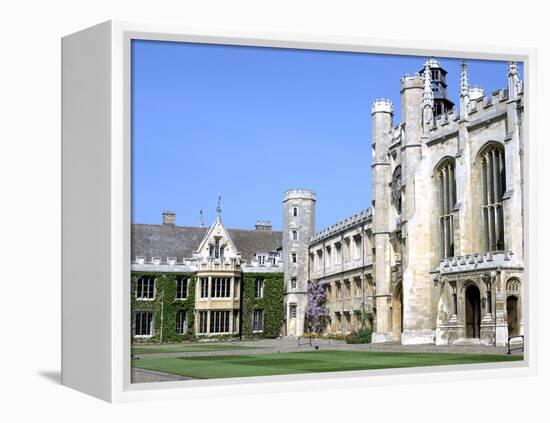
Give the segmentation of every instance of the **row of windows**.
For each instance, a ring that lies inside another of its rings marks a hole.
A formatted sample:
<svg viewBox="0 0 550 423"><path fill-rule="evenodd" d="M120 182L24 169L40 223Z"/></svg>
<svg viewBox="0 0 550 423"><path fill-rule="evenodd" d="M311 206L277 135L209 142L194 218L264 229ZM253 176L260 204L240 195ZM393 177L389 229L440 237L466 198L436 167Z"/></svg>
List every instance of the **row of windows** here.
<svg viewBox="0 0 550 423"><path fill-rule="evenodd" d="M147 300L153 300L155 297L155 278L153 277L139 276L136 281L136 299ZM188 295L188 288L189 278L185 277L178 277L176 280L176 290L175 299L186 299Z"/></svg>
<svg viewBox="0 0 550 423"><path fill-rule="evenodd" d="M208 333L213 334L230 333L231 331L230 326L231 312L226 310L220 311L198 311L198 334L206 334ZM252 327L255 332L263 331L264 323L264 314L263 310L254 310L252 316ZM233 331L236 331L238 319L239 315L237 311L233 311ZM208 318L210 312L210 328L208 328Z"/></svg>
<svg viewBox="0 0 550 423"><path fill-rule="evenodd" d="M199 280L200 292L200 298L231 298L231 278L225 278L215 277L211 278L210 295L209 294L209 279L205 277L201 277ZM235 286L238 287L241 279L235 279ZM234 295L238 295L237 290L236 289Z"/></svg>
<svg viewBox="0 0 550 423"><path fill-rule="evenodd" d="M213 334L224 333L230 333L230 324L231 312L226 309L221 311L199 311L198 316L199 320L198 325L198 334L204 334L209 333ZM153 336L153 311L141 311L134 313L134 336ZM177 311L175 321L176 333L181 334L187 333L187 313L184 311ZM259 332L263 331L264 325L264 311L260 309L253 311L252 318L252 328L254 332ZM233 312L233 328L237 329L238 312ZM208 313L210 313L210 330L208 330Z"/></svg>
<svg viewBox="0 0 550 423"><path fill-rule="evenodd" d="M136 312L134 315L134 332L135 336L153 336L153 312L149 311L143 311L141 312ZM181 334L187 333L187 315L185 311L178 311L176 314L176 333Z"/></svg>
<svg viewBox="0 0 550 423"><path fill-rule="evenodd" d="M481 209L483 245L485 251L504 251L504 229L503 196L506 189L505 160L503 148L496 145L490 145L481 156ZM448 160L441 165L438 170L439 210L440 258L454 257L454 233L453 210L456 203L456 189L455 166L453 160Z"/></svg>
<svg viewBox="0 0 550 423"><path fill-rule="evenodd" d="M361 252L364 251L366 255L371 249L372 243L370 237L366 234L356 234L358 235L349 236L343 239L343 242L339 241L330 245L326 245L324 249L319 249L314 252L310 252L309 258L311 268L318 272L322 271L323 267L330 268L334 266L339 266L343 263L347 263L361 258Z"/></svg>

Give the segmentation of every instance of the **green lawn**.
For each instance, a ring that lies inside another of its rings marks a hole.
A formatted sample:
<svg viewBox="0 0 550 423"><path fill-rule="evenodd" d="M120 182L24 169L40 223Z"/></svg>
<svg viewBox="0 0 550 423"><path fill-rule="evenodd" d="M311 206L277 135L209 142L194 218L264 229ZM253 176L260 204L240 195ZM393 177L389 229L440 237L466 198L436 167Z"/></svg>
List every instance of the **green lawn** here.
<svg viewBox="0 0 550 423"><path fill-rule="evenodd" d="M323 372L378 369L461 364L471 364L523 360L522 356L491 355L446 353L427 353L340 351L316 351L225 356L209 356L154 358L150 357L131 361L134 367L160 371L200 379L259 376Z"/></svg>
<svg viewBox="0 0 550 423"><path fill-rule="evenodd" d="M168 353L185 352L203 352L212 351L235 350L258 349L262 347L243 346L227 344L214 344L200 343L198 344L186 344L142 345L132 347L132 354Z"/></svg>

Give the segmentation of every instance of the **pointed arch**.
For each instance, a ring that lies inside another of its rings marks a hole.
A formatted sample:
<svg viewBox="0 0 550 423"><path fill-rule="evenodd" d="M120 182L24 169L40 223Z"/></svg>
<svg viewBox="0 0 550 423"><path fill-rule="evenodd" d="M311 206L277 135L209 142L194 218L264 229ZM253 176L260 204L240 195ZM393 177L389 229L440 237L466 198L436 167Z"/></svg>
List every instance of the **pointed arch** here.
<svg viewBox="0 0 550 423"><path fill-rule="evenodd" d="M489 141L479 150L475 160L475 164L477 171L480 176L480 200L482 243L483 251L501 251L505 249L503 199L506 187L505 152L503 144L493 141Z"/></svg>
<svg viewBox="0 0 550 423"><path fill-rule="evenodd" d="M454 228L454 218L453 214L457 199L456 194L455 159L451 157L447 156L440 160L434 170L434 174L438 201L436 206L437 210L439 234L439 255L440 259L452 257L455 255Z"/></svg>

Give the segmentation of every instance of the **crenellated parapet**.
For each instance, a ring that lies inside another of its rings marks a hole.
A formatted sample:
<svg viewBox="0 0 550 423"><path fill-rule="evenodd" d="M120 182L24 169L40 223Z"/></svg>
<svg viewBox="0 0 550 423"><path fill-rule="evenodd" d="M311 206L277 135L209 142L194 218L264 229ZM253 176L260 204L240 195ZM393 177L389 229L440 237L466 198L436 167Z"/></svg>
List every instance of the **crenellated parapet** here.
<svg viewBox="0 0 550 423"><path fill-rule="evenodd" d="M286 201L290 199L303 199L316 200L316 193L314 190L297 188L295 189L290 189L286 191L283 195L283 201Z"/></svg>
<svg viewBox="0 0 550 423"><path fill-rule="evenodd" d="M372 114L379 113L386 113L393 114L393 104L391 100L382 98L381 99L377 99L372 102Z"/></svg>
<svg viewBox="0 0 550 423"><path fill-rule="evenodd" d="M401 92L408 89L417 88L423 88L424 81L420 73L416 73L414 74L406 74L402 76L400 83L400 88Z"/></svg>
<svg viewBox="0 0 550 423"><path fill-rule="evenodd" d="M333 235L350 228L358 225L370 223L372 220L372 208L361 210L361 211L321 230L316 233L311 237L310 242L315 243L326 238L333 236Z"/></svg>

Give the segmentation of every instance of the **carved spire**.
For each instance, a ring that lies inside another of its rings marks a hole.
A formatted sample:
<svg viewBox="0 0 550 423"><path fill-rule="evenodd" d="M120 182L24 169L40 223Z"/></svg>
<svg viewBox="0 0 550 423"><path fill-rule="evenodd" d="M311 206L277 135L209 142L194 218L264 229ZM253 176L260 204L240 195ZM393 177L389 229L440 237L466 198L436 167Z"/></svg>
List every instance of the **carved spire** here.
<svg viewBox="0 0 550 423"><path fill-rule="evenodd" d="M468 66L467 62L463 59L461 66L460 87L460 95L463 96L468 96L469 94L469 89L468 70Z"/></svg>
<svg viewBox="0 0 550 423"><path fill-rule="evenodd" d="M432 89L431 73L430 62L429 58L424 65L424 81L423 104L423 116L425 125L433 120L434 97Z"/></svg>
<svg viewBox="0 0 550 423"><path fill-rule="evenodd" d="M218 193L218 201L216 211L217 212L217 216L220 217L222 211L221 206L221 195L222 194Z"/></svg>
<svg viewBox="0 0 550 423"><path fill-rule="evenodd" d="M517 62L511 61L508 66L508 87L509 99L513 99L517 98L519 81L519 70Z"/></svg>
<svg viewBox="0 0 550 423"><path fill-rule="evenodd" d="M465 118L468 112L467 109L470 98L469 92L470 90L469 86L468 71L468 65L464 59L461 64L460 85L460 117Z"/></svg>

